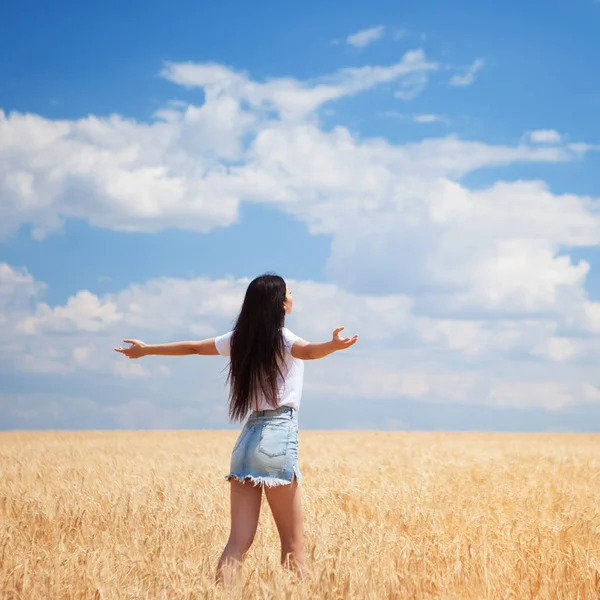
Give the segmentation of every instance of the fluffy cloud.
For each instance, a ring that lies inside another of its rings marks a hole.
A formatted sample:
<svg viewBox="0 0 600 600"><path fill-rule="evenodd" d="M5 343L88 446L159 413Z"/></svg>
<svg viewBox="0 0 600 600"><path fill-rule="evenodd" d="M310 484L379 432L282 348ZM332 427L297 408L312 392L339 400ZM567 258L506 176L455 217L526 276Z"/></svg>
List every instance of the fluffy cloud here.
<svg viewBox="0 0 600 600"><path fill-rule="evenodd" d="M330 270L334 278L343 276L353 290L366 286L383 291L403 292L419 296L431 311L449 312L464 311L570 313L575 305L579 307L589 266L585 261L574 262L560 248L576 246L594 246L600 244L599 219L592 200L569 195L555 196L540 182L503 183L486 190L471 192L454 182L445 181L428 189L423 185L421 196L426 202L399 204L397 208L363 220L361 226L338 232L335 237L330 260ZM347 268L348 263L354 265L350 273Z"/></svg>
<svg viewBox="0 0 600 600"><path fill-rule="evenodd" d="M375 41L381 38L384 32L384 25L380 25L374 27L365 29L348 36L346 40L348 44L358 48L366 47Z"/></svg>
<svg viewBox="0 0 600 600"><path fill-rule="evenodd" d="M108 329L113 324L118 322L122 317L113 302L108 301L102 302L93 294L83 289L75 296L70 298L65 306L59 306L52 308L43 303L38 304L35 313L20 322L19 327L24 333L33 334L43 331L54 331L58 332L75 330L91 332L96 332Z"/></svg>
<svg viewBox="0 0 600 600"><path fill-rule="evenodd" d="M573 357L576 352L576 347L572 340L566 338L554 337L550 337L538 348L533 351L547 357L554 361L566 361Z"/></svg>
<svg viewBox="0 0 600 600"><path fill-rule="evenodd" d="M339 126L325 132L314 113L325 102L391 82L409 87L436 67L419 51L411 51L395 66L345 69L313 83L281 78L259 83L222 65L183 63L165 65L163 76L180 85L203 88L207 101L201 106L173 104L159 114L156 123L142 124L115 116L105 119L91 117L78 121L51 121L32 115L0 115L0 165L1 227L6 233L25 223L32 223L39 237L58 227L65 218L84 218L98 227L152 231L169 226L205 231L237 221L240 201L270 204L305 222L312 232L332 235L332 250L328 270L332 279L357 290L415 295L420 310L461 311L566 311L582 295L589 266L583 260L574 264L564 248L599 244L597 199L551 193L542 181L501 182L475 192L464 187L459 179L478 169L509 164L579 160L590 145L492 145L451 136L398 145L379 139L362 139ZM65 312L40 305L21 327L32 329L60 330L66 323ZM101 329L121 318L119 310L109 303L85 306L96 313L86 323L88 330ZM72 300L74 309L97 301L84 293ZM431 114L419 119L431 122Z"/></svg>
<svg viewBox="0 0 600 600"><path fill-rule="evenodd" d="M24 269L16 269L5 263L0 263L0 322L8 320L8 314L14 314L27 305L30 299L37 297L44 291L45 286L37 281Z"/></svg>
<svg viewBox="0 0 600 600"><path fill-rule="evenodd" d="M91 117L77 121L51 121L35 115L0 114L0 235L12 232L25 223L32 224L37 238L59 228L65 218L85 219L97 226L114 229L154 231L166 227L184 227L204 232L234 223L238 217L238 205L247 192L260 192L260 181L251 182L240 176L238 165L252 165L254 139L270 129L314 121L314 112L326 102L437 69L437 64L428 62L421 50L406 53L401 61L389 66L369 66L343 69L332 75L310 83L289 79L275 79L262 83L252 81L245 75L219 65L209 64L166 64L162 76L181 85L204 88L206 100L202 106L174 104L156 113L157 121L149 124L130 121L116 115L106 119Z"/></svg>
<svg viewBox="0 0 600 600"><path fill-rule="evenodd" d="M537 130L530 132L529 137L531 141L535 143L548 144L553 144L560 143L562 139L560 134L554 130Z"/></svg>
<svg viewBox="0 0 600 600"><path fill-rule="evenodd" d="M345 96L351 96L373 88L381 84L410 79L438 69L437 63L428 61L422 50L413 50L405 53L401 61L390 66L368 66L353 68L344 68L333 74L318 78L313 81L303 82L290 78L271 79L264 82L253 81L244 73L236 72L226 67L215 64L181 63L167 63L161 73L164 78L188 88L202 87L206 95L206 105L226 99L241 101L256 111L268 112L273 111L284 121L296 121L308 117L322 105Z"/></svg>
<svg viewBox="0 0 600 600"><path fill-rule="evenodd" d="M85 219L97 227L147 232L175 226L203 232L236 222L241 202L268 204L304 222L311 232L328 234L333 242L327 270L331 283L292 282L299 302L293 325L306 337L323 338L340 322L361 333L361 346L349 357L334 357L328 365L311 365L313 393L360 394L382 399L406 397L422 400L548 406L595 401L596 375L578 362L599 354L600 304L589 299L585 286L590 264L570 257L570 249L600 245L599 199L555 192L539 180L500 181L478 189L469 189L461 179L479 169L525 163L555 163L579 160L596 147L586 143L565 143L557 132L534 131L512 145L489 144L452 135L396 145L380 138L364 138L340 125L325 129L319 121L319 109L330 102L386 85L401 99L413 98L440 67L417 49L393 65L350 68L310 81L282 78L256 82L249 75L217 64L167 63L161 75L180 86L203 89L206 101L200 106L173 102L157 112L151 124L118 117L54 121L34 115L0 113L0 235L31 223L38 238L49 234L69 218ZM111 373L140 384L173 379L186 368L174 367L173 378L165 362L128 363L107 350L125 336L147 336L152 340L212 336L230 327L247 281L156 279L101 297L82 289L60 307L43 302L44 286L23 270L0 264L0 356L2 369L51 373ZM469 85L482 64L478 60L454 84ZM436 122L436 115L419 114L416 122ZM552 365L554 380L543 373Z"/></svg>
<svg viewBox="0 0 600 600"><path fill-rule="evenodd" d="M52 121L33 115L0 115L0 234L12 232L24 223L31 223L38 238L61 226L63 219L84 218L96 226L124 230L153 231L170 226L205 231L236 222L241 200L273 204L306 218L311 228L333 229L320 223L331 215L339 223L340 204L350 217L374 213L375 219L385 205L393 211L411 197L410 204L424 203L423 194L439 185L444 178L458 178L478 168L528 161L554 162L579 159L586 149L565 147L495 146L450 137L397 146L379 139L362 141L341 126L325 132L315 119L315 111L326 102L370 89L380 84L396 82L398 95L413 96L437 65L427 60L421 51L411 51L396 65L343 69L330 76L309 83L290 79L275 79L260 83L219 64L167 63L162 75L180 85L203 88L206 102L201 106L174 104L157 113L157 121L147 125L114 116L107 119L92 117L78 121Z"/></svg>
<svg viewBox="0 0 600 600"><path fill-rule="evenodd" d="M600 353L600 343L583 321L566 336L557 335L562 320L556 315L478 319L433 317L417 314L414 299L402 294L367 295L348 292L336 285L303 281L288 281L296 298L296 310L288 326L309 340L326 340L335 326L345 325L349 333L360 332L360 344L350 352L310 365L306 383L309 395L390 400L405 398L427 401L555 408L581 402L595 402L596 374L575 359ZM0 290L5 297L16 279L22 289L20 305L13 303L0 329L6 348L0 367L24 372L111 374L149 388L164 378L169 380L175 394L186 394L187 382L200 376L210 398L217 394L218 380L205 360L152 359L130 362L111 350L124 337L135 337L154 342L214 336L229 329L237 313L248 281L243 279L155 279L100 298L82 290L62 306L47 307L39 297L39 285L25 272L1 264L4 284ZM554 369L552 381L547 378L547 360L553 361L561 370ZM509 378L496 365L513 364ZM522 363L521 356L529 356L529 362ZM550 397L541 394L554 389ZM536 391L528 395L523 390Z"/></svg>
<svg viewBox="0 0 600 600"><path fill-rule="evenodd" d="M588 330L595 333L600 333L600 302L583 301L581 321Z"/></svg>

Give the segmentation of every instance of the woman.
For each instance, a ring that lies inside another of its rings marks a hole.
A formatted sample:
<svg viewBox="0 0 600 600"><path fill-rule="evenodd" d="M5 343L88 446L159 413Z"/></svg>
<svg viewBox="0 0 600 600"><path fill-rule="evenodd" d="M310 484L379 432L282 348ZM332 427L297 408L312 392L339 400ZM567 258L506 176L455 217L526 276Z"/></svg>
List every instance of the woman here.
<svg viewBox="0 0 600 600"><path fill-rule="evenodd" d="M282 565L302 573L304 564L303 521L299 484L301 475L298 465L298 432L297 413L300 405L303 382L304 360L319 359L355 344L359 336L341 338L342 326L336 329L331 340L323 343L308 343L284 327L285 316L292 312L293 298L283 279L275 275L264 275L253 280L248 286L240 313L232 331L216 338L156 345L147 345L137 340L124 340L130 347L114 349L132 359L152 355L177 356L194 354L230 356L228 379L230 386L228 410L231 419L240 422L251 413L233 449L229 475L225 478L230 482L231 528L229 539L217 567L217 580L229 580L253 542L258 523L263 487L280 536Z"/></svg>

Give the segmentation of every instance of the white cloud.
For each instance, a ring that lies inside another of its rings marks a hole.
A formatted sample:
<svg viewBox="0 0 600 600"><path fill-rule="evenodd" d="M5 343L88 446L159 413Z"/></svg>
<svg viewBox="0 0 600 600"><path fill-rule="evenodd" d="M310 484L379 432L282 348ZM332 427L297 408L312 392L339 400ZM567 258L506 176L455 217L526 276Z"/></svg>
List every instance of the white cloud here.
<svg viewBox="0 0 600 600"><path fill-rule="evenodd" d="M52 309L46 304L42 303L38 304L36 312L18 325L24 333L31 334L38 333L43 330L60 332L75 330L91 332L96 332L108 329L112 325L118 322L122 317L113 302L107 301L101 301L93 294L86 290L81 290L76 295L70 298L64 307L59 306Z"/></svg>
<svg viewBox="0 0 600 600"><path fill-rule="evenodd" d="M500 183L471 193L458 180L479 168L517 163L579 160L582 154L562 145L527 145L503 146L460 140L456 135L395 146L382 139L360 139L341 126L325 132L314 118L296 119L328 98L348 94L435 68L421 52L408 52L397 65L340 70L325 84L282 79L259 83L219 65L168 64L164 75L179 83L205 87L206 103L200 107L172 104L179 117L150 124L131 122L116 116L106 119L90 118L79 121L50 121L31 115L14 115L0 119L0 183L2 226L7 232L29 222L43 234L59 226L64 218L85 218L96 226L125 230L154 230L174 226L204 231L236 222L240 201L272 204L306 223L311 231L332 235L332 250L328 271L333 280L357 289L389 290L417 294L423 307L435 304L436 294L444 293L444 311L561 311L582 294L589 266L585 262L573 263L563 247L599 245L597 199L550 193L542 182L527 181ZM69 313L82 330L106 329L121 318L121 310L82 291ZM68 324L64 312L41 304L20 325L27 331L59 331ZM90 302L96 312L87 321L75 315L75 308ZM17 183L13 173L23 174Z"/></svg>
<svg viewBox="0 0 600 600"><path fill-rule="evenodd" d="M247 75L216 64L178 63L166 63L161 73L164 78L189 88L202 87L207 95L207 104L212 104L219 100L242 101L257 111L276 111L283 120L303 120L324 104L343 97L356 94L371 89L380 84L403 80L439 69L437 63L428 61L422 50L414 50L405 53L401 61L390 66L371 66L344 68L333 74L307 82L303 82L290 78L270 79L263 83L250 80Z"/></svg>
<svg viewBox="0 0 600 600"><path fill-rule="evenodd" d="M306 224L310 231L331 235L332 249L326 272L333 283L293 282L301 298L294 323L303 334L319 338L340 322L362 334L352 374L342 359L314 368L313 389L361 390L379 398L394 399L394 387L410 398L510 404L510 381L536 381L554 397L551 406L578 401L583 393L572 381L588 381L587 397L592 399L596 375L577 363L599 352L600 310L588 297L585 287L590 265L569 255L570 249L600 245L599 199L552 192L542 180L502 181L471 191L460 179L478 169L520 163L554 163L580 160L594 145L543 140L530 134L510 146L463 140L454 135L401 144L357 136L341 125L324 130L316 114L325 103L388 83L399 97L412 98L439 66L415 50L393 65L345 69L311 82L281 78L259 82L221 65L167 64L162 75L181 85L203 88L207 101L201 106L171 103L148 125L118 117L54 121L31 115L0 113L0 233L9 233L28 222L40 237L60 227L63 219L82 218L101 228L153 231L170 226L205 231L236 222L241 201L272 205ZM129 368L109 349L125 336L142 334L155 340L214 335L230 325L246 282L234 280L153 280L101 297L82 289L60 307L42 301L44 287L25 271L0 263L0 360L11 369L47 373L107 372L146 383L168 375L168 367L160 360ZM421 123L436 122L438 115L416 113L413 119ZM529 357L527 367L511 360L512 354ZM524 373L498 372L505 362ZM554 369L551 385L539 369ZM477 362L477 373L464 367L464 360ZM515 397L526 404L526 394L519 387ZM492 384L505 378L507 386L492 388ZM537 391L531 403L544 406ZM364 360L382 347L373 363Z"/></svg>
<svg viewBox="0 0 600 600"><path fill-rule="evenodd" d="M346 39L346 43L357 48L364 48L382 37L384 32L384 26L382 25L377 26L362 30L348 36Z"/></svg>
<svg viewBox="0 0 600 600"><path fill-rule="evenodd" d="M413 121L417 123L428 124L440 122L445 122L445 119L437 115L433 114L420 114L413 116Z"/></svg>
<svg viewBox="0 0 600 600"><path fill-rule="evenodd" d="M333 220L326 225L336 231L330 261L330 273L334 279L341 278L354 289L368 288L417 294L430 310L457 311L527 312L534 314L539 311L561 314L580 303L589 266L585 261L574 262L558 249L567 246L594 246L600 243L599 217L590 207L590 201L569 195L554 196L541 183L525 182L498 184L489 189L471 192L454 182L444 181L430 187L421 181L420 198L427 199L422 202L411 202L411 196L397 193L395 205L375 207L370 213L345 221L344 230L336 230Z"/></svg>
<svg viewBox="0 0 600 600"><path fill-rule="evenodd" d="M454 75L450 80L450 85L456 87L466 87L472 85L475 79L475 76L479 70L481 70L485 65L485 61L482 59L476 59L473 63L464 74L460 75Z"/></svg>
<svg viewBox="0 0 600 600"><path fill-rule="evenodd" d="M574 342L566 338L550 337L539 347L534 349L533 353L546 356L552 360L557 362L569 360L576 354L576 347Z"/></svg>
<svg viewBox="0 0 600 600"><path fill-rule="evenodd" d="M121 362L115 362L114 367L115 373L124 377L143 378L150 376L151 373L146 369L143 366L141 362L119 361Z"/></svg>
<svg viewBox="0 0 600 600"><path fill-rule="evenodd" d="M595 333L600 333L600 302L595 302L587 301L583 303L583 310L582 321L588 330Z"/></svg>
<svg viewBox="0 0 600 600"><path fill-rule="evenodd" d="M556 144L560 143L562 139L560 134L554 130L547 129L545 130L537 130L530 132L529 137L532 143L548 144Z"/></svg>
<svg viewBox="0 0 600 600"><path fill-rule="evenodd" d="M36 281L25 269L17 269L6 263L0 263L0 322L7 319L9 312L13 313L29 301L30 298L40 296L46 287L42 284Z"/></svg>
<svg viewBox="0 0 600 600"><path fill-rule="evenodd" d="M61 227L65 218L86 219L95 226L127 231L153 231L167 227L180 227L206 232L216 227L230 225L237 220L239 204L249 183L238 176L236 165L250 165L252 161L254 141L263 131L287 125L311 123L317 131L314 112L325 103L388 83L401 82L417 73L435 70L438 65L428 61L422 51L406 52L401 62L391 65L342 69L330 76L308 83L282 78L260 83L220 65L171 63L164 67L163 76L181 85L203 87L207 99L202 106L170 105L168 118L148 124L127 120L115 115L105 119L92 116L78 121L53 121L29 114L0 115L0 235L13 232L26 223L33 225L35 237L40 238ZM165 118L165 113L158 111L158 117Z"/></svg>
<svg viewBox="0 0 600 600"><path fill-rule="evenodd" d="M379 368L370 365L366 371L352 372L346 372L343 377L335 377L335 383L330 382L324 377L320 377L315 381L310 381L306 384L309 391L325 396L330 395L337 396L344 395L354 398L360 397L364 398L390 401L400 398L431 400L442 395L448 400L457 399L464 401L465 394L472 388L473 381L471 376L448 373L438 373L418 371L408 371L400 367L394 370Z"/></svg>
<svg viewBox="0 0 600 600"><path fill-rule="evenodd" d="M326 213L339 214L339 204L362 211L385 205L401 207L391 196L419 197L444 177L457 178L480 167L528 161L552 162L579 159L582 154L561 146L494 146L450 137L397 146L381 140L359 140L341 126L327 133L320 128L312 112L329 100L369 89L379 84L397 82L400 96L411 97L423 82L420 78L436 68L420 51L407 52L401 62L391 66L344 69L321 81L306 83L287 78L258 83L221 65L168 64L162 74L179 84L204 87L207 102L200 107L172 103L170 120L144 124L114 116L107 119L92 117L78 121L50 121L34 115L0 115L0 233L8 233L29 222L40 237L60 227L65 218L84 218L95 226L128 231L153 231L167 227L179 227L204 232L234 223L239 217L239 204L243 200L273 204L297 212L296 205L301 202L311 211L310 226L316 229Z"/></svg>
<svg viewBox="0 0 600 600"><path fill-rule="evenodd" d="M82 365L89 361L89 360L93 360L93 354L96 350L95 344L88 344L84 345L77 346L73 349L72 354L73 359L75 364Z"/></svg>
<svg viewBox="0 0 600 600"><path fill-rule="evenodd" d="M361 342L350 353L308 366L307 393L311 395L389 400L409 398L432 402L453 402L494 405L555 407L581 402L597 402L592 391L597 380L594 368L582 368L574 359L578 356L600 355L600 343L580 353L576 349L589 335L583 322L579 331L571 327L573 337L556 336L556 330L569 315L537 315L499 319L495 316L477 319L428 316L417 313L414 299L402 294L365 295L347 292L338 285L289 280L296 299L296 310L287 325L308 340L326 340L336 326L345 325L349 334L359 332ZM183 382L201 377L205 392L212 398L219 394L219 379L215 377L216 366L204 359L152 359L131 362L111 350L122 338L134 337L150 343L183 339L214 336L229 329L239 309L248 279L156 279L80 303L81 291L63 305L42 311L49 321L37 321L35 332L23 333L20 324L40 314L36 285L27 273L1 264L0 272L17 273L30 291L18 307L15 302L0 329L4 345L0 363L3 369L39 373L109 373L151 388L161 378L168 378L174 395L186 396ZM120 320L108 319L101 328L88 327L98 316L98 307L113 306L112 314L120 314ZM547 358L555 363L552 380L537 387L541 373L548 369ZM541 362L523 363L519 357L526 352ZM498 367L507 362L511 365L508 378ZM588 386L585 397L574 381ZM552 395L544 400L542 390L553 390ZM523 390L539 390L529 397ZM57 322L60 326L60 336L55 335Z"/></svg>
<svg viewBox="0 0 600 600"><path fill-rule="evenodd" d="M489 397L491 404L506 407L520 407L526 405L540 407L550 410L559 410L573 404L600 404L600 389L588 383L573 382L560 382L553 380L545 380L541 379L531 381L497 382L490 388Z"/></svg>
<svg viewBox="0 0 600 600"><path fill-rule="evenodd" d="M600 145L596 144L576 143L567 144L567 148L571 151L578 154L583 154L589 152L596 151L600 151Z"/></svg>

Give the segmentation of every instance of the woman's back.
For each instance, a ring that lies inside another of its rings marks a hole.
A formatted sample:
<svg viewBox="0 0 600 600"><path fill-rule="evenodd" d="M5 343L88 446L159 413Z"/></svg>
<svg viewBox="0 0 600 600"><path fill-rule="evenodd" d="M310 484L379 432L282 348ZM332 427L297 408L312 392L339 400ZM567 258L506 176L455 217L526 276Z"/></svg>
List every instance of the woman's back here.
<svg viewBox="0 0 600 600"><path fill-rule="evenodd" d="M281 333L283 340L284 353L280 372L277 377L277 406L270 404L264 394L259 389L256 393L254 401L250 407L251 410L271 410L275 407L288 406L298 411L301 401L304 372L304 361L292 357L292 346L299 338L287 328L282 328ZM230 357L233 332L231 331L215 339L215 345L220 355ZM242 338L239 343L245 342Z"/></svg>

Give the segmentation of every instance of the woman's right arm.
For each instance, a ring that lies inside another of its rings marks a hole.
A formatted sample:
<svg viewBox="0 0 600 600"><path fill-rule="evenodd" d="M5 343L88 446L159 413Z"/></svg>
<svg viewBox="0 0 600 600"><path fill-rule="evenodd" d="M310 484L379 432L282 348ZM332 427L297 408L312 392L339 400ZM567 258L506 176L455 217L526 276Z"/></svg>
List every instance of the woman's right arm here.
<svg viewBox="0 0 600 600"><path fill-rule="evenodd" d="M169 356L204 355L218 355L214 337L199 341L188 341L149 345L137 340L129 339L123 341L131 346L125 348L119 347L114 349L131 359L135 359L150 355Z"/></svg>
<svg viewBox="0 0 600 600"><path fill-rule="evenodd" d="M301 339L297 339L292 346L291 354L295 358L303 360L314 360L321 359L337 351L346 349L355 344L358 340L358 335L351 337L346 337L342 338L339 334L343 331L344 327L339 327L333 333L332 339L327 342L321 342L317 343L309 342Z"/></svg>

